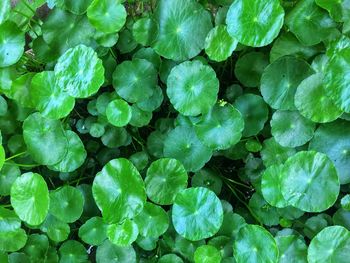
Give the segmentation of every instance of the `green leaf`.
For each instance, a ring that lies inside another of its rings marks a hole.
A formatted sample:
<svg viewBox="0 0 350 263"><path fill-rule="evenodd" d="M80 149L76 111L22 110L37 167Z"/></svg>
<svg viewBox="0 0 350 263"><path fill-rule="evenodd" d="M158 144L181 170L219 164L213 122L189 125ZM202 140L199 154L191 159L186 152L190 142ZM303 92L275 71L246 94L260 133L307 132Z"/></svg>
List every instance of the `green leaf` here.
<svg viewBox="0 0 350 263"><path fill-rule="evenodd" d="M221 25L214 27L209 33L205 41L205 51L208 56L211 60L219 62L224 61L231 56L233 52L236 48L238 43L238 41L233 38L228 34L226 26L222 25Z"/></svg>
<svg viewBox="0 0 350 263"><path fill-rule="evenodd" d="M109 240L105 240L104 243L97 248L96 257L96 262L99 263L111 262L112 263L136 263L136 255L135 251L132 246L126 247L122 247L112 244Z"/></svg>
<svg viewBox="0 0 350 263"><path fill-rule="evenodd" d="M260 1L248 0L237 0L232 3L227 14L226 23L228 26L228 31L230 35L241 43L247 46L260 47L268 45L278 36L279 32L282 27L284 19L284 11L278 0L264 0Z"/></svg>
<svg viewBox="0 0 350 263"><path fill-rule="evenodd" d="M349 104L350 97L350 93L347 87L348 87L350 83L347 77L350 71L349 62L350 52L350 48L347 47L339 51L335 51L335 54L331 57L326 66L325 70L325 74L323 79L323 83L327 94L333 101L337 107L346 112L350 112L350 102Z"/></svg>
<svg viewBox="0 0 350 263"><path fill-rule="evenodd" d="M348 211L350 211L350 194L346 194L341 200L341 204L342 208Z"/></svg>
<svg viewBox="0 0 350 263"><path fill-rule="evenodd" d="M219 82L214 71L210 66L202 64L200 61L186 61L174 67L171 71L167 80L167 94L174 108L182 114L186 116L195 116L208 111L216 102L219 88Z"/></svg>
<svg viewBox="0 0 350 263"><path fill-rule="evenodd" d="M279 253L277 245L272 235L266 230L262 227L255 225L248 225L248 224L241 228L236 237L233 246L234 252L234 256L237 263L254 262L262 262L260 263L269 262L277 262Z"/></svg>
<svg viewBox="0 0 350 263"><path fill-rule="evenodd" d="M97 29L102 32L107 33L113 33L117 32L125 25L126 19L127 14L124 6L119 1L109 0L93 0L91 4L87 10L87 16L91 24Z"/></svg>
<svg viewBox="0 0 350 263"><path fill-rule="evenodd" d="M286 21L285 22L291 32L299 39L302 44L309 46L314 45L319 43L325 39L331 34L331 30L336 27L336 23L331 19L326 11L317 6L314 0L300 0L295 6L292 10L286 17Z"/></svg>
<svg viewBox="0 0 350 263"><path fill-rule="evenodd" d="M81 166L82 166L86 158L87 154L83 143L80 138L75 132L68 130L65 132L68 142L68 147L66 155L65 155L61 161L51 166L49 166L49 169L56 171L65 172L72 172L76 170Z"/></svg>
<svg viewBox="0 0 350 263"><path fill-rule="evenodd" d="M40 230L46 233L48 237L52 240L56 242L60 242L65 241L68 237L70 233L70 226L66 223L58 219L54 216L49 213L46 218L42 225L40 226Z"/></svg>
<svg viewBox="0 0 350 263"><path fill-rule="evenodd" d="M169 221L168 214L161 207L148 202L146 202L144 207L141 213L134 218L134 220L138 227L140 235L147 237L152 237L156 238L160 236L165 233L169 226Z"/></svg>
<svg viewBox="0 0 350 263"><path fill-rule="evenodd" d="M85 248L80 242L73 240L69 240L65 242L64 242L59 249L60 258L60 262L71 262L88 263L88 255Z"/></svg>
<svg viewBox="0 0 350 263"><path fill-rule="evenodd" d="M31 225L38 225L42 223L45 219L49 209L49 194L47 185L45 181L42 176L36 173L29 172L24 174L20 177L16 179L11 188L11 204L19 218L23 221Z"/></svg>
<svg viewBox="0 0 350 263"><path fill-rule="evenodd" d="M300 114L314 122L322 123L329 122L333 121L340 117L343 112L338 108L330 98L325 95L327 91L322 81L323 77L322 73L318 73L310 76L302 81L298 87L295 96L295 105L300 112Z"/></svg>
<svg viewBox="0 0 350 263"><path fill-rule="evenodd" d="M179 126L174 129L170 131L164 141L164 157L174 158L180 161L184 166L187 171L196 171L202 168L210 159L212 155L211 149L202 144L200 140L197 137L193 128L188 127L184 126Z"/></svg>
<svg viewBox="0 0 350 263"><path fill-rule="evenodd" d="M10 195L10 191L11 187L14 182L21 174L21 172L19 168L12 163L8 163L3 165L0 171L0 195L5 196L6 196ZM5 161L5 157L3 153L3 161ZM4 149L3 148L2 145L0 148Z"/></svg>
<svg viewBox="0 0 350 263"><path fill-rule="evenodd" d="M19 61L24 51L25 41L25 37L23 32L18 28L16 24L10 21L7 21L0 25L0 67L6 67L14 64Z"/></svg>
<svg viewBox="0 0 350 263"><path fill-rule="evenodd" d="M235 75L240 82L246 87L259 87L260 83L261 76L264 70L269 63L268 58L265 53L257 52L250 52L237 59L234 71Z"/></svg>
<svg viewBox="0 0 350 263"><path fill-rule="evenodd" d="M289 204L306 212L321 212L327 209L333 205L337 199L340 186L337 172L331 160L325 154L312 151L301 151L291 157L286 161L283 169L282 184L281 188L283 196L287 202Z"/></svg>
<svg viewBox="0 0 350 263"><path fill-rule="evenodd" d="M84 242L91 245L95 245L97 246L102 244L103 242L107 237L107 225L103 220L101 217L92 217L84 223L79 229L78 235Z"/></svg>
<svg viewBox="0 0 350 263"><path fill-rule="evenodd" d="M194 254L194 259L195 263L216 263L221 262L221 255L219 251L213 246L209 245L204 245L197 248Z"/></svg>
<svg viewBox="0 0 350 263"><path fill-rule="evenodd" d="M350 172L348 168L350 163L350 140L348 136L350 132L350 126L348 122L343 120L338 120L328 124L324 124L319 127L316 131L314 136L309 145L309 149L324 153L332 160L338 172L339 178L341 184L346 184L350 182Z"/></svg>
<svg viewBox="0 0 350 263"><path fill-rule="evenodd" d="M26 231L20 228L10 231L0 231L0 250L3 251L12 252L17 251L24 247L27 241L27 236Z"/></svg>
<svg viewBox="0 0 350 263"><path fill-rule="evenodd" d="M156 37L152 44L152 46L158 54L166 58L178 61L192 58L199 54L205 45L205 40L207 35L212 28L211 18L209 13L198 3L194 0L160 0L157 4L157 8L154 13L153 18L157 26L157 32Z"/></svg>
<svg viewBox="0 0 350 263"><path fill-rule="evenodd" d="M227 149L238 143L242 135L242 132L244 128L244 121L240 112L231 105L229 104L223 105L225 106L216 105L206 114L202 115L202 117L199 122L195 124L195 131L198 137L204 145L214 150L222 150Z"/></svg>
<svg viewBox="0 0 350 263"><path fill-rule="evenodd" d="M282 188L283 170L283 165L271 165L262 173L261 182L261 191L265 200L271 205L277 207L282 208L288 206L288 204L284 198L282 193L281 186Z"/></svg>
<svg viewBox="0 0 350 263"><path fill-rule="evenodd" d="M0 6L0 24L1 24L6 21L9 17L11 8L11 1L9 0L3 0L5 1L1 1Z"/></svg>
<svg viewBox="0 0 350 263"><path fill-rule="evenodd" d="M126 247L131 245L137 238L139 233L139 229L137 224L133 221L129 219L126 219L123 223L119 224L114 224L108 225L107 230L107 236L110 241L114 244L121 247Z"/></svg>
<svg viewBox="0 0 350 263"><path fill-rule="evenodd" d="M308 63L303 60L293 57L289 56L285 56L275 61L265 68L264 72L261 79L261 93L264 99L273 109L288 110L295 110L294 99L295 93L297 88L302 81L309 76L314 73L312 69Z"/></svg>
<svg viewBox="0 0 350 263"><path fill-rule="evenodd" d="M131 219L140 213L142 210L146 201L146 196L144 183L139 173L132 163L128 159L120 158L109 161L103 168L102 171L95 176L92 187L93 195L97 205L101 211L102 215L106 222L111 223L120 223L127 218Z"/></svg>
<svg viewBox="0 0 350 263"><path fill-rule="evenodd" d="M183 263L183 261L180 257L175 254L165 254L167 255L163 255L159 260L158 263Z"/></svg>
<svg viewBox="0 0 350 263"><path fill-rule="evenodd" d="M123 100L119 99L118 99L111 101L108 105L106 109L106 115L109 122L113 125L117 127L122 127L127 125L130 121L132 116L132 112L131 108L127 102Z"/></svg>
<svg viewBox="0 0 350 263"><path fill-rule="evenodd" d="M61 122L45 118L39 113L33 113L27 117L23 123L23 137L28 149L27 149L30 155L37 163L45 165L52 165L57 163L63 159L66 154L68 150L68 140L62 126Z"/></svg>
<svg viewBox="0 0 350 263"><path fill-rule="evenodd" d="M219 195L221 191L222 187L222 183L223 184L221 179L216 172L212 170L207 168L204 168L194 173L191 182L191 186L194 187L205 187L212 191L217 195Z"/></svg>
<svg viewBox="0 0 350 263"><path fill-rule="evenodd" d="M71 186L67 185L50 192L50 208L49 210L52 215L56 217L60 220L66 223L72 223L78 220L82 214L83 210L84 201L82 193L77 189Z"/></svg>
<svg viewBox="0 0 350 263"><path fill-rule="evenodd" d="M217 196L211 191L202 187L195 188L191 188L184 190L177 194L173 207L172 214L172 219L176 232L185 238L192 241L196 241L210 237L217 233L222 224L223 218L223 211L221 203Z"/></svg>
<svg viewBox="0 0 350 263"><path fill-rule="evenodd" d="M349 251L350 243L350 234L348 230L343 227L339 226L331 226L325 228L321 231L312 239L308 249L308 262L312 263L339 262L347 262L350 255Z"/></svg>
<svg viewBox="0 0 350 263"><path fill-rule="evenodd" d="M285 236L279 236L275 237L275 239L279 249L279 263L288 263L292 261L298 262L301 263L307 263L307 247L304 241L299 238L298 236L294 235L289 235Z"/></svg>
<svg viewBox="0 0 350 263"><path fill-rule="evenodd" d="M67 116L73 109L75 104L75 100L59 86L58 87L54 72L50 71L45 71L40 73L35 74L31 82L30 91L30 96L33 103L38 111L40 111L43 116L54 119L59 119Z"/></svg>
<svg viewBox="0 0 350 263"><path fill-rule="evenodd" d="M144 100L152 96L155 87L157 82L157 72L152 63L144 59L134 59L130 61L125 61L118 65L115 70L113 74L113 86L120 97L131 103L133 103Z"/></svg>
<svg viewBox="0 0 350 263"><path fill-rule="evenodd" d="M164 99L163 90L158 86L157 85L154 89L152 96L145 100L140 101L136 104L138 108L144 111L152 112L153 111L160 107Z"/></svg>
<svg viewBox="0 0 350 263"><path fill-rule="evenodd" d="M243 137L247 137L258 134L263 128L268 118L268 108L261 96L256 95L247 93L237 98L233 106L239 110L244 120L244 129L242 133Z"/></svg>
<svg viewBox="0 0 350 263"><path fill-rule="evenodd" d="M55 76L57 81L57 85L66 91L70 96L77 98L86 98L96 93L104 82L104 70L101 58L100 60L93 49L84 45L79 45L70 49L69 49L59 58L55 67Z"/></svg>
<svg viewBox="0 0 350 263"><path fill-rule="evenodd" d="M175 159L166 158L162 158L153 162L148 169L144 182L145 181L146 192L149 199L153 202L162 205L169 205L173 203L176 196L179 192L187 187L187 183L188 177L187 173L184 167L181 162Z"/></svg>
<svg viewBox="0 0 350 263"><path fill-rule="evenodd" d="M83 44L89 46L92 44L93 38L95 31L91 24L89 22L86 16L77 16L68 12L62 10L58 8L54 8L52 12L51 11L49 15L42 27L43 35L43 40L48 44L49 48L58 53L58 56L62 54L70 48L72 48L80 44Z"/></svg>
<svg viewBox="0 0 350 263"><path fill-rule="evenodd" d="M157 31L157 25L155 21L150 17L142 17L140 18L134 22L132 30L133 37L136 42L144 46L147 46L151 44L154 39L155 38L153 33Z"/></svg>
<svg viewBox="0 0 350 263"><path fill-rule="evenodd" d="M285 147L295 147L303 145L309 141L313 137L315 128L315 124L311 121L302 116L296 111L281 111L277 110L273 115L270 123L271 127L271 132L277 142L281 145Z"/></svg>
<svg viewBox="0 0 350 263"><path fill-rule="evenodd" d="M332 1L326 0L315 0L316 4L322 8L326 9L329 13L332 18L337 22L347 22L346 19L349 19L349 14L350 8L348 0L330 0Z"/></svg>
<svg viewBox="0 0 350 263"><path fill-rule="evenodd" d="M92 0L73 0L75 1L67 0L55 0L58 7L62 8L71 12L71 13L80 15L85 13L90 4L91 4Z"/></svg>

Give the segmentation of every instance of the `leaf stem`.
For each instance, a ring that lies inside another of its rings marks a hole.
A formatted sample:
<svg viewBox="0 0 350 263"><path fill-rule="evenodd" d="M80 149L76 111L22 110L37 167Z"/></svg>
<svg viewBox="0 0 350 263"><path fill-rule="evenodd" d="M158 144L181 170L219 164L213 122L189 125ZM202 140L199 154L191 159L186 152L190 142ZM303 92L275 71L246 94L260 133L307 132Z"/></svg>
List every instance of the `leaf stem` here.
<svg viewBox="0 0 350 263"><path fill-rule="evenodd" d="M27 153L28 152L24 151L19 153L18 153L5 159L5 162L18 157Z"/></svg>
<svg viewBox="0 0 350 263"><path fill-rule="evenodd" d="M38 164L26 164L12 163L7 163L5 164L15 166L22 167L26 167L30 168L38 166Z"/></svg>

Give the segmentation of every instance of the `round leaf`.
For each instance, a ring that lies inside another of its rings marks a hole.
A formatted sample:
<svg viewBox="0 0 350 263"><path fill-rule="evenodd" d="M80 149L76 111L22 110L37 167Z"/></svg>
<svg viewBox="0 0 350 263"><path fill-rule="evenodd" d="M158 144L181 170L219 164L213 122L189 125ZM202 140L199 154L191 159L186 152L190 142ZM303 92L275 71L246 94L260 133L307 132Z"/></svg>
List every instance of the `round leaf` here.
<svg viewBox="0 0 350 263"><path fill-rule="evenodd" d="M63 159L67 152L68 148L68 140L62 126L61 122L57 120L53 120L45 118L39 113L33 113L27 117L23 123L23 137L28 149L27 149L31 156L37 163L45 165L52 165L57 163Z"/></svg>
<svg viewBox="0 0 350 263"><path fill-rule="evenodd" d="M97 29L102 32L107 33L113 33L117 32L122 28L126 21L127 14L125 9L123 5L119 1L111 0L94 0L88 8L87 11L87 16L91 24Z"/></svg>
<svg viewBox="0 0 350 263"><path fill-rule="evenodd" d="M313 263L318 263L335 262L344 263L348 262L350 255L350 234L348 230L343 227L339 226L331 226L325 228L321 231L312 239L308 249L308 262Z"/></svg>
<svg viewBox="0 0 350 263"><path fill-rule="evenodd" d="M144 207L144 208L140 214L134 218L134 220L138 227L140 234L145 237L152 237L156 238L160 236L165 233L169 226L169 221L168 214L159 206L147 202Z"/></svg>
<svg viewBox="0 0 350 263"><path fill-rule="evenodd" d="M179 126L169 132L164 142L164 156L177 159L183 164L187 171L196 171L202 168L210 159L212 155L212 151L207 147L202 144L197 137L193 128L188 127L184 126Z"/></svg>
<svg viewBox="0 0 350 263"><path fill-rule="evenodd" d="M76 262L87 263L88 261L88 255L85 248L80 242L73 240L69 240L62 244L60 248L59 249L60 258L60 262Z"/></svg>
<svg viewBox="0 0 350 263"><path fill-rule="evenodd" d="M338 108L330 98L326 96L326 90L324 85L322 81L323 75L319 73L310 76L301 82L297 89L295 96L295 105L300 112L300 114L314 122L324 123L333 121L337 119L343 112Z"/></svg>
<svg viewBox="0 0 350 263"><path fill-rule="evenodd" d="M350 139L348 135L350 134L350 126L349 122L343 120L339 120L328 124L324 124L319 127L316 131L314 136L309 145L309 149L324 153L332 160L337 170L341 184L346 184L350 182L350 172L348 168L350 164Z"/></svg>
<svg viewBox="0 0 350 263"><path fill-rule="evenodd" d="M115 70L113 74L113 85L118 95L127 101L133 103L144 100L152 96L155 87L157 83L157 72L152 63L144 59L134 59L131 61L125 61L118 65Z"/></svg>
<svg viewBox="0 0 350 263"><path fill-rule="evenodd" d="M273 115L270 123L271 127L271 132L277 142L281 145L285 147L295 147L303 145L307 142L313 137L315 128L315 124L311 121L302 116L296 111L276 111Z"/></svg>
<svg viewBox="0 0 350 263"><path fill-rule="evenodd" d="M24 174L20 177L16 179L11 188L11 204L19 218L23 221L31 225L38 225L42 223L45 219L49 209L49 194L47 185L44 179L39 174L30 172Z"/></svg>
<svg viewBox="0 0 350 263"><path fill-rule="evenodd" d="M30 95L33 103L38 111L40 111L43 116L54 119L59 119L65 117L73 110L75 103L74 98L67 94L62 88L57 85L55 76L54 72L48 71L43 71L45 72L38 73L34 76L31 82Z"/></svg>
<svg viewBox="0 0 350 263"><path fill-rule="evenodd" d="M173 204L176 194L187 187L187 183L188 177L187 173L183 165L178 160L174 159L167 158L163 158L153 162L148 169L145 179L146 192L148 197L151 201L161 205L168 205Z"/></svg>
<svg viewBox="0 0 350 263"><path fill-rule="evenodd" d="M19 61L24 51L25 41L25 37L23 32L18 28L16 24L10 21L7 21L0 25L0 67L6 67L14 64Z"/></svg>
<svg viewBox="0 0 350 263"><path fill-rule="evenodd" d="M279 263L287 263L291 262L296 261L300 263L307 263L307 247L305 243L298 236L294 235L288 235L286 236L279 236L275 237L280 253L279 256Z"/></svg>
<svg viewBox="0 0 350 263"><path fill-rule="evenodd" d="M132 163L129 160L122 158L112 160L105 165L101 171L95 177L92 189L94 198L98 207L101 210L103 218L109 223L119 223L128 218L130 219L136 216L142 211L146 198L145 188L144 183L139 173Z"/></svg>
<svg viewBox="0 0 350 263"><path fill-rule="evenodd" d="M277 245L272 235L266 230L262 227L255 225L244 225L240 230L235 238L233 247L234 251L234 256L237 262L237 263L256 262L262 263L269 262L278 262L278 253L279 253Z"/></svg>
<svg viewBox="0 0 350 263"><path fill-rule="evenodd" d="M223 209L219 198L211 191L206 188L200 187L196 188L189 188L178 193L175 199L172 212L172 220L176 231L185 238L192 241L196 241L210 237L217 233L221 226L223 219Z"/></svg>
<svg viewBox="0 0 350 263"><path fill-rule="evenodd" d="M198 247L195 252L194 255L194 259L195 263L220 263L221 261L221 255L219 251L214 246L208 245L203 245L199 247Z"/></svg>
<svg viewBox="0 0 350 263"><path fill-rule="evenodd" d="M171 71L167 80L167 94L174 108L182 114L186 116L194 116L208 111L216 102L219 88L219 82L213 69L209 66L203 64L199 61L187 61L175 66Z"/></svg>
<svg viewBox="0 0 350 263"><path fill-rule="evenodd" d="M92 245L97 245L95 246L101 245L106 238L107 238L107 226L104 222L102 218L98 217L92 217L83 224L79 229L78 236L86 243Z"/></svg>
<svg viewBox="0 0 350 263"><path fill-rule="evenodd" d="M99 263L111 262L112 263L136 263L136 255L135 251L132 246L126 247L122 247L112 244L109 240L105 240L104 243L97 248L96 257L96 262Z"/></svg>
<svg viewBox="0 0 350 263"><path fill-rule="evenodd" d="M101 58L100 60L93 49L84 45L79 45L66 51L58 60L54 70L57 82L57 85L66 91L73 97L78 98L86 98L96 93L104 82L104 70Z"/></svg>
<svg viewBox="0 0 350 263"><path fill-rule="evenodd" d="M263 0L259 1L249 0L237 0L232 3L227 14L226 23L228 26L228 31L230 35L241 43L248 46L257 47L265 46L269 44L278 36L279 32L282 27L284 19L284 11L278 0Z"/></svg>
<svg viewBox="0 0 350 263"><path fill-rule="evenodd" d="M205 41L205 51L209 58L212 60L219 62L223 61L230 57L233 52L235 49L238 43L238 41L233 38L228 34L226 26L222 25L219 25L212 29L209 33Z"/></svg>
<svg viewBox="0 0 350 263"><path fill-rule="evenodd" d="M306 212L320 212L326 210L334 204L338 196L340 187L337 172L331 160L325 154L312 151L302 151L289 158L286 162L283 169L282 186L281 188L283 196L289 204Z"/></svg>
<svg viewBox="0 0 350 263"><path fill-rule="evenodd" d="M123 223L119 224L113 224L108 226L107 229L107 236L111 242L112 243L116 245L121 247L125 247L129 246L136 240L139 233L138 225L133 221L129 219L126 219Z"/></svg>
<svg viewBox="0 0 350 263"><path fill-rule="evenodd" d="M65 132L68 142L68 147L67 152L63 159L55 165L49 166L49 168L56 171L65 172L72 172L79 168L81 166L82 166L86 158L87 154L83 143L80 138L75 132L68 130Z"/></svg>
<svg viewBox="0 0 350 263"><path fill-rule="evenodd" d="M50 213L56 217L60 220L66 223L72 223L78 220L82 214L83 211L84 201L82 193L77 189L71 186L67 185L50 192Z"/></svg>
<svg viewBox="0 0 350 263"><path fill-rule="evenodd" d="M113 125L117 127L122 127L127 125L131 119L132 115L131 107L130 107L128 103L123 100L119 99L118 99L111 101L108 105L106 111L106 115L109 122Z"/></svg>
<svg viewBox="0 0 350 263"><path fill-rule="evenodd" d="M212 26L210 15L202 6L194 0L159 0L153 18L157 25L158 31L157 37L153 42L152 46L158 54L168 59L177 60L184 60L192 58L199 54L204 47L205 43L205 39Z"/></svg>
<svg viewBox="0 0 350 263"><path fill-rule="evenodd" d="M195 131L198 137L202 142L205 145L214 150L222 150L227 149L239 142L244 128L244 121L240 112L231 105L229 104L223 105L225 106L216 105L206 114L202 116L201 120L195 125Z"/></svg>
<svg viewBox="0 0 350 263"><path fill-rule="evenodd" d="M261 79L261 93L265 101L274 109L287 110L291 110L295 109L294 102L294 98L296 90L298 86L302 81L313 73L313 71L309 64L303 60L293 57L289 56L285 56L275 61L265 68L264 72Z"/></svg>

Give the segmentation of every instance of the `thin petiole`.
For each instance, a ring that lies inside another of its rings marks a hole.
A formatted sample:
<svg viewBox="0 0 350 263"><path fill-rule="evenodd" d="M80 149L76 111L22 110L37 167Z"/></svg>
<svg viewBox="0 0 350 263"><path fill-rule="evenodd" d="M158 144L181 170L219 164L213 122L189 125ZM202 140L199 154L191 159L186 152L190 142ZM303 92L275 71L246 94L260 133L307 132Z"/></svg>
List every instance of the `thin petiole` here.
<svg viewBox="0 0 350 263"><path fill-rule="evenodd" d="M5 162L18 157L23 155L27 153L28 152L25 151L18 153L5 159Z"/></svg>

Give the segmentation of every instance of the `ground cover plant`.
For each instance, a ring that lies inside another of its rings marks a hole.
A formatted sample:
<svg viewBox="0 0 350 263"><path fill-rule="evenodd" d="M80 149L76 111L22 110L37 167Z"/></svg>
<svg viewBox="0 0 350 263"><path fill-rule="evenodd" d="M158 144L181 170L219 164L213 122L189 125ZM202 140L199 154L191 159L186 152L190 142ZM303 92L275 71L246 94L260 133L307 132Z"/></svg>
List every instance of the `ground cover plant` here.
<svg viewBox="0 0 350 263"><path fill-rule="evenodd" d="M1 137L0 160L0 263L72 262L77 263L90 262L230 263L349 262L350 254L350 29L350 1L345 0L48 0L1 0L0 5L0 121Z"/></svg>

